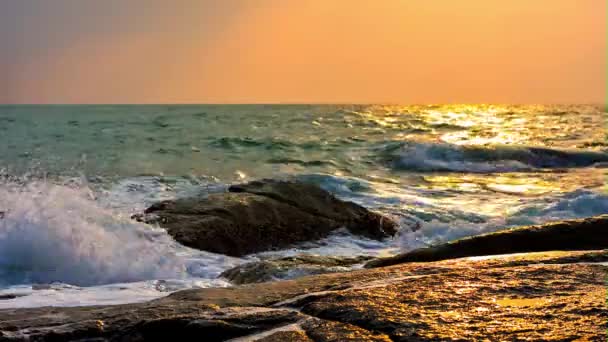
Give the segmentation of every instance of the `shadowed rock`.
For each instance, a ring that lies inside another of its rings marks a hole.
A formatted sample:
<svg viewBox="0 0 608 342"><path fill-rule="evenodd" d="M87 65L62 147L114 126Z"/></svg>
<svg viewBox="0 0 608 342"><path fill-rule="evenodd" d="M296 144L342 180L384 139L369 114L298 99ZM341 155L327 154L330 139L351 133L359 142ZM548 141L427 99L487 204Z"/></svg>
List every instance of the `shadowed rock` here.
<svg viewBox="0 0 608 342"><path fill-rule="evenodd" d="M465 257L489 255L557 250L587 250L608 248L608 214L579 220L570 220L534 226L519 227L463 239L432 247L419 249L406 253L391 257L373 260L367 263L364 267L380 267L409 262L426 262Z"/></svg>
<svg viewBox="0 0 608 342"><path fill-rule="evenodd" d="M212 194L205 196L159 202L146 209L143 215L134 218L149 223L157 223L164 228L179 242L192 248L234 256L240 256L256 252L284 248L297 243L315 240L328 236L334 230L344 227L353 233L375 239L381 239L394 235L397 229L395 222L353 203L342 201L325 191L313 185L294 182L271 180L264 180L230 187L229 192Z"/></svg>
<svg viewBox="0 0 608 342"><path fill-rule="evenodd" d="M605 304L605 283L608 267L596 264L584 264L580 262L608 260L608 253L604 251L588 252L556 252L497 257L483 260L448 260L439 262L403 264L388 268L380 268L305 277L295 280L254 284L229 288L212 288L181 291L164 298L146 303L93 307L16 309L0 310L0 341L57 341L76 340L99 341L219 341L243 338L239 341L360 341L531 340L538 341L604 340L608 309Z"/></svg>
<svg viewBox="0 0 608 342"><path fill-rule="evenodd" d="M343 257L335 257L304 255L297 256L263 260L252 262L237 266L223 272L220 276L227 279L236 284L256 283L282 279L290 279L306 275L310 275L327 273L348 271L350 267L372 259L364 256L351 258Z"/></svg>

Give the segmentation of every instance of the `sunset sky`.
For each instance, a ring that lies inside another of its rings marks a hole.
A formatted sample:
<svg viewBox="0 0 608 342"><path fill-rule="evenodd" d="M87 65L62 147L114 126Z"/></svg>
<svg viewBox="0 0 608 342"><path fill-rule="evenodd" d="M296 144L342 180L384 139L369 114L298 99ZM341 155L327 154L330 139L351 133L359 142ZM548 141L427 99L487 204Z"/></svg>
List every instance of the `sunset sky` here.
<svg viewBox="0 0 608 342"><path fill-rule="evenodd" d="M0 103L416 103L603 103L606 91L606 1L600 0L172 0L2 0L0 6Z"/></svg>

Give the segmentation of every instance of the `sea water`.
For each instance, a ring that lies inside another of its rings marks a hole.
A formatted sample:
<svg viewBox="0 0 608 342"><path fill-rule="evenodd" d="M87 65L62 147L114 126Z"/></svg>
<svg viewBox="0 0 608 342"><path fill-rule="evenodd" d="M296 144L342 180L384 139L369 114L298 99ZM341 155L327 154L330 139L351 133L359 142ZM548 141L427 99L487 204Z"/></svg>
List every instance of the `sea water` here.
<svg viewBox="0 0 608 342"><path fill-rule="evenodd" d="M0 213L0 299L0 308L52 305L64 306L125 303L159 298L179 289L231 285L218 274L233 266L261 258L303 254L352 256L363 255L382 256L513 226L608 213L608 197L604 189L608 152L604 128L605 114L599 106L515 106L481 105L392 106L375 105L106 105L98 106L0 106ZM136 222L129 217L159 200L224 191L228 185L263 178L295 179L316 184L340 197L393 217L402 224L397 237L380 242L356 237L341 230L320 241L312 241L286 249L237 258L194 250L178 244L161 228Z"/></svg>

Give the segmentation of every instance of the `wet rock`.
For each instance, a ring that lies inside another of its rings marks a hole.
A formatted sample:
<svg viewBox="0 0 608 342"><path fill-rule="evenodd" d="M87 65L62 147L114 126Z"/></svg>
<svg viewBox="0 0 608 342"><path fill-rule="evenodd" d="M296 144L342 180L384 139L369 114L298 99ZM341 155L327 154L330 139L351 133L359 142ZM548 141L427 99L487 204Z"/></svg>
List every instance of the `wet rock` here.
<svg viewBox="0 0 608 342"><path fill-rule="evenodd" d="M227 192L161 202L155 204L146 209L143 215L134 216L135 219L149 223L156 223L165 228L178 242L193 248L233 256L240 256L256 252L284 248L297 243L315 240L325 237L335 230L344 227L353 233L375 239L381 239L394 235L397 230L397 224L393 221L353 203L342 201L325 191L313 185L295 182L271 180L264 180L241 185L231 186Z"/></svg>
<svg viewBox="0 0 608 342"><path fill-rule="evenodd" d="M315 275L294 280L253 284L228 288L213 288L182 291L152 302L124 305L65 308L46 308L0 310L0 341L54 341L61 340L130 341L194 340L217 341L232 339L236 341L361 341L530 340L559 341L582 340L604 340L608 309L605 304L605 283L608 267L600 264L583 264L583 260L606 260L608 251L588 252L558 252L503 256L486 259L463 259L424 263L414 263L342 273Z"/></svg>
<svg viewBox="0 0 608 342"><path fill-rule="evenodd" d="M171 317L140 322L124 333L116 336L123 340L130 341L138 340L145 341L166 341L170 340L185 341L193 341L204 337L204 341L223 341L251 334L261 330L272 329L277 326L288 324L302 319L304 316L292 311L280 310L263 310L252 308L248 310L238 310L237 313L229 312L218 315L200 318L194 317Z"/></svg>
<svg viewBox="0 0 608 342"><path fill-rule="evenodd" d="M386 334L373 332L356 326L351 324L328 320L316 319L311 319L303 324L303 329L313 342L325 342L342 341L346 340L351 341L366 341L387 342L391 342L391 339Z"/></svg>
<svg viewBox="0 0 608 342"><path fill-rule="evenodd" d="M350 324L323 320L311 317L294 324L286 326L270 331L248 336L239 340L233 342L246 341L269 342L283 342L287 341L302 342L314 342L363 341L368 341L391 342L390 338L384 334L374 333Z"/></svg>
<svg viewBox="0 0 608 342"><path fill-rule="evenodd" d="M32 286L32 290L48 290L52 288L52 285L50 284L33 284Z"/></svg>
<svg viewBox="0 0 608 342"><path fill-rule="evenodd" d="M48 326L44 325L22 330L12 324L4 324L1 330L6 340L65 341L98 339L102 341L165 341L169 340L186 341L198 340L203 336L205 341L224 341L236 337L249 335L257 332L296 322L306 317L293 310L246 307L220 309L205 305L198 309L191 307L186 308L181 312L182 305L166 305L133 305L116 307L62 308L45 308L43 319ZM30 309L39 312L41 309ZM80 321L75 317L83 317ZM62 320L66 320L65 325Z"/></svg>
<svg viewBox="0 0 608 342"><path fill-rule="evenodd" d="M315 342L307 336L305 332L301 330L296 331L278 331L271 334L267 336L263 336L258 339L253 340L255 341L260 342L284 342L288 341L293 342ZM245 342L245 340L242 341Z"/></svg>
<svg viewBox="0 0 608 342"><path fill-rule="evenodd" d="M602 280L606 275L606 269L598 266L567 265L558 267L536 266L513 268L460 270L456 272L446 272L432 276L419 277L379 286L358 288L338 293L332 293L304 305L301 309L303 313L323 319L352 324L366 330L384 333L395 341L497 340L505 341L526 340L591 340L604 338L605 321L608 311L604 303L605 291Z"/></svg>
<svg viewBox="0 0 608 342"><path fill-rule="evenodd" d="M463 239L432 247L419 249L392 257L373 260L366 264L366 267L380 267L409 262L424 262L474 256L558 250L587 250L608 248L608 214L594 217L577 220L570 220L544 224L535 226L519 227Z"/></svg>
<svg viewBox="0 0 608 342"><path fill-rule="evenodd" d="M372 238L381 239L395 234L397 230L397 225L394 221L368 210L356 204L339 200L328 192L315 185L305 183L271 180L262 180L229 187L229 192L242 193L249 193L273 199L279 202L288 204L311 215L326 218L339 223L353 233Z"/></svg>
<svg viewBox="0 0 608 342"><path fill-rule="evenodd" d="M299 255L299 256L270 259L252 262L240 265L223 272L220 276L229 280L235 284L257 283L262 282L284 279L291 279L303 276L308 275L348 271L352 266L363 263L371 259L371 257L362 256L353 258L341 257L334 257L307 255Z"/></svg>

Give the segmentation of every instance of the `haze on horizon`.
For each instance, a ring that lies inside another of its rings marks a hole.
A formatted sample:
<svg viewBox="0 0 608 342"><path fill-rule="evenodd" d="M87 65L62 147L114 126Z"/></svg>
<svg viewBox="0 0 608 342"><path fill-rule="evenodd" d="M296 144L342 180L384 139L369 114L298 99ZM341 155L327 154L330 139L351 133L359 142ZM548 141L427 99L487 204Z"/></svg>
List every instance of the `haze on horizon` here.
<svg viewBox="0 0 608 342"><path fill-rule="evenodd" d="M416 0L225 0L129 0L9 0L0 2L0 103L502 103L603 103L606 92L606 0L522 0L500 1L476 0L442 1Z"/></svg>

